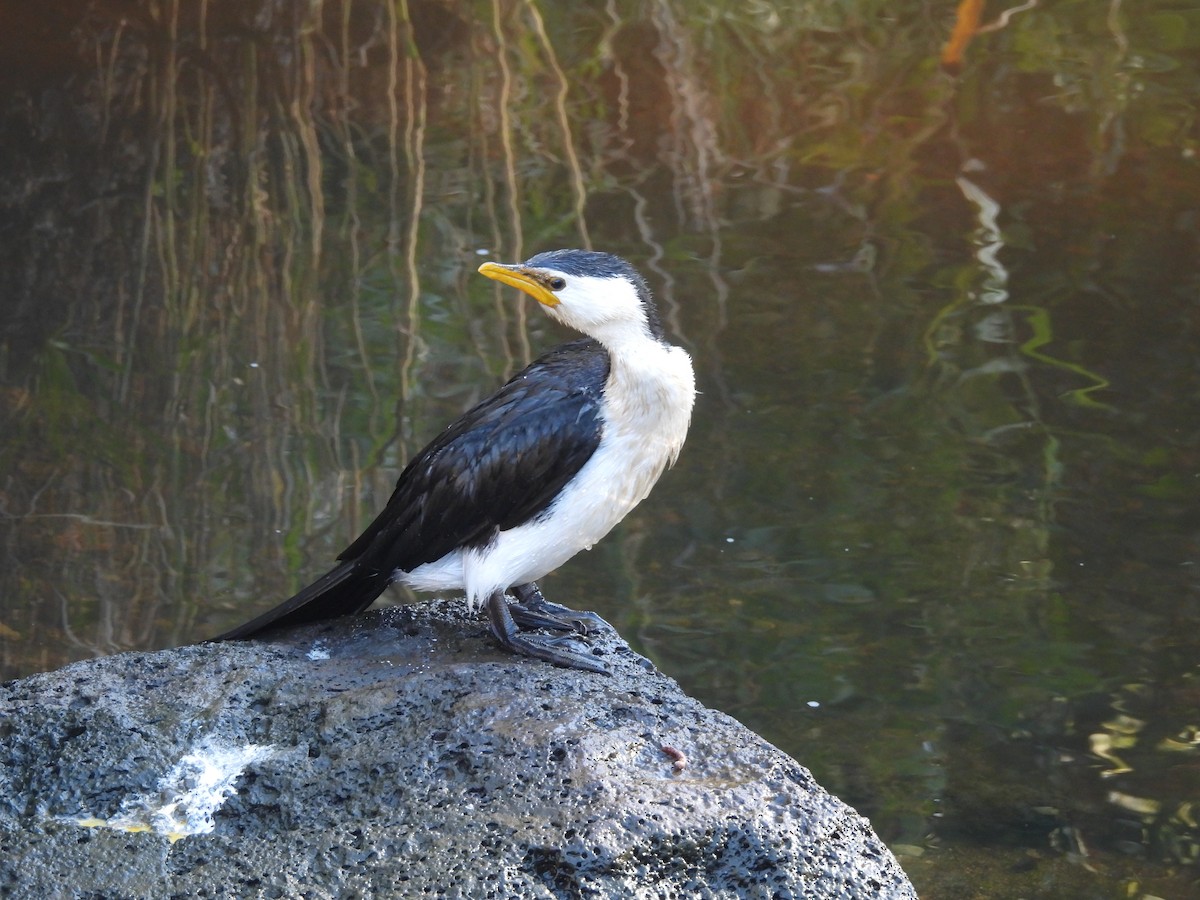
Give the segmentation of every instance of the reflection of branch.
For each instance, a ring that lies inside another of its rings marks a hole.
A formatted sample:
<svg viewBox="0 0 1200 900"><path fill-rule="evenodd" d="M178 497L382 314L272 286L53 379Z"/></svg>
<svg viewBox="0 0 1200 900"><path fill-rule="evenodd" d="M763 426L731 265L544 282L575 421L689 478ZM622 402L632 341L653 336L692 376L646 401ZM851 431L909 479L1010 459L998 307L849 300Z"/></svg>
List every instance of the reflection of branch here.
<svg viewBox="0 0 1200 900"><path fill-rule="evenodd" d="M1010 8L1002 12L998 18L994 21L978 28L975 34L983 34L999 30L1007 26L1012 16L1020 12L1026 11L1035 8L1038 4L1038 0L1029 0L1019 6Z"/></svg>
<svg viewBox="0 0 1200 900"><path fill-rule="evenodd" d="M546 58L559 84L555 97L555 108L561 132L571 180L575 203L575 217L583 245L586 249L591 249L591 241L584 215L584 210L587 197L582 171L568 118L566 103L569 84L553 50L553 46L546 32L543 20L535 4L527 1L527 7Z"/></svg>
<svg viewBox="0 0 1200 900"><path fill-rule="evenodd" d="M415 361L420 318L419 303L421 287L417 259L417 249L427 166L424 151L427 105L426 69L415 48L407 0L402 0L409 49L405 59L405 87L406 115L404 152L409 176L410 205L408 211L408 226L404 235L404 262L408 296L408 344L402 380L403 397L408 398L412 366Z"/></svg>
<svg viewBox="0 0 1200 900"><path fill-rule="evenodd" d="M1122 58L1127 54L1129 46L1128 40L1122 28L1118 14L1122 0L1111 0L1106 20L1107 25L1117 44L1119 53Z"/></svg>
<svg viewBox="0 0 1200 900"><path fill-rule="evenodd" d="M998 30L1007 26L1011 17L1017 13L1034 8L1039 0L1029 0L1021 5L1004 11L995 21L981 26L979 22L983 8L983 0L961 0L957 8L954 28L941 53L942 65L956 69L962 65L964 55L967 46L975 36Z"/></svg>
<svg viewBox="0 0 1200 900"><path fill-rule="evenodd" d="M521 211L518 202L518 184L513 137L514 131L510 111L512 88L512 74L508 58L508 43L505 35L500 12L501 0L493 0L493 31L498 46L497 59L501 74L500 93L496 107L499 117L499 134L504 156L504 170L512 244L509 250L516 261L523 258L523 232ZM520 303L515 306L517 321L517 333L521 346L522 363L528 363L532 356L527 330L527 304ZM498 283L492 288L499 304L500 287Z"/></svg>
<svg viewBox="0 0 1200 900"><path fill-rule="evenodd" d="M633 138L629 136L630 120L630 78L618 55L613 51L613 41L625 23L616 8L615 0L608 0L605 8L611 23L605 30L598 42L600 60L608 60L619 85L617 95L617 132L624 137L624 145L618 149L618 157L624 157L627 151L633 144Z"/></svg>
<svg viewBox="0 0 1200 900"><path fill-rule="evenodd" d="M390 232L394 252L389 259L393 281L404 286L407 296L404 358L400 370L400 390L399 405L407 405L411 398L413 377L420 340L420 277L417 264L417 246L422 212L426 170L424 147L427 110L426 69L416 46L407 0L403 0L398 4L389 6L389 78L392 88L390 99L393 176L392 196L396 197L400 188L399 168L395 144L398 127L395 86L401 55L399 43L402 27L405 39L403 52L405 117L403 149L406 165L408 199L407 226L401 235L398 208L394 208ZM378 445L375 464L381 464L390 444L391 439ZM395 417L397 433L406 419L398 407ZM407 445L402 442L400 461L405 462ZM404 273L395 271L398 262L404 267ZM397 5L403 20L396 19Z"/></svg>
<svg viewBox="0 0 1200 900"><path fill-rule="evenodd" d="M940 61L943 66L956 68L962 65L964 55L967 46L977 32L983 4L982 0L961 0L957 7L954 27L949 38L941 51Z"/></svg>
<svg viewBox="0 0 1200 900"><path fill-rule="evenodd" d="M501 227L505 217L499 215L497 181L492 176L490 162L494 155L490 140L492 129L488 114L495 111L503 118L505 111L500 104L487 104L491 97L487 90L495 84L496 79L483 76L484 65L471 65L470 93L474 114L468 118L468 144L471 148L469 174L473 181L481 184L483 193L483 217L488 229L488 241L484 248L474 247L504 259L505 245ZM508 324L510 305L505 303L497 283L489 282L492 286L492 302L497 326L494 330L502 357L501 371L507 373L516 369ZM473 33L471 44L472 63L478 58L496 59L501 73L501 91L507 67L507 61L484 36L481 28ZM478 329L471 329L471 335L484 371L491 371L491 346L485 344ZM502 46L503 36L499 29L498 19L494 16L492 35ZM469 291L461 274L458 298L465 301ZM471 319L469 303L463 303L463 319ZM474 271L465 265L462 272L469 278ZM476 229L468 225L468 232L475 241ZM502 143L506 137L503 129L499 129Z"/></svg>
<svg viewBox="0 0 1200 900"><path fill-rule="evenodd" d="M89 515L77 513L38 513L22 515L14 515L0 512L0 519L11 521L27 521L37 519L71 519L89 525L104 527L147 530L165 528L169 526L154 524L127 523L96 519Z"/></svg>
<svg viewBox="0 0 1200 900"><path fill-rule="evenodd" d="M1054 338L1050 316L1045 308L1033 306L1013 307L1028 313L1026 321L1032 327L1033 335L1019 347L1020 352L1033 359L1050 366L1076 374L1092 382L1089 386L1066 391L1061 395L1082 406L1098 409L1113 410L1111 405L1093 399L1090 395L1094 392L1108 388L1110 384L1109 380L1080 364L1054 357L1042 352L1040 348L1053 342Z"/></svg>
<svg viewBox="0 0 1200 900"><path fill-rule="evenodd" d="M310 206L310 237L313 269L318 268L322 246L325 214L322 186L322 157L313 113L317 80L315 61L316 52L310 34L313 25L310 21L308 28L300 29L297 35L298 53L299 86L293 95L289 107L296 124L299 140L303 148L305 180Z"/></svg>
<svg viewBox="0 0 1200 900"><path fill-rule="evenodd" d="M1097 129L1097 137L1102 143L1108 137L1108 146L1102 156L1094 160L1092 167L1094 174L1108 176L1114 172L1121 157L1125 142L1124 137L1125 129L1122 114L1127 107L1130 94L1129 85L1131 76L1125 64L1129 49L1129 43L1119 16L1121 0L1110 0L1106 22L1107 26L1115 41L1117 50L1116 56L1112 61L1113 101L1104 104L1104 115Z"/></svg>
<svg viewBox="0 0 1200 900"><path fill-rule="evenodd" d="M691 34L678 21L669 3L660 1L653 6L651 17L660 37L653 53L665 72L664 84L672 101L669 134L675 143L673 157L667 161L676 181L675 194L681 220L694 221L713 234L718 227L713 196L714 178L710 172L723 156L717 141L715 125L706 113L710 104L697 75Z"/></svg>
<svg viewBox="0 0 1200 900"><path fill-rule="evenodd" d="M1004 303L1008 298L1007 286L1008 276L1007 269L999 258L999 253L1005 247L1003 235L998 224L998 219L1001 209L999 203L964 175L960 174L955 181L964 195L977 209L978 226L972 236L976 249L974 254L984 274L980 288L975 298L979 303L990 304Z"/></svg>
<svg viewBox="0 0 1200 900"><path fill-rule="evenodd" d="M364 384L371 396L373 410L378 408L379 402L376 380L371 373L362 320L362 256L359 238L362 225L359 213L359 163L354 141L349 113L352 107L351 76L350 6L347 2L343 7L340 34L340 58L338 68L338 84L339 90L337 123L346 160L346 172L343 183L346 226L343 230L349 245L350 273L349 321L360 363L365 371ZM338 403L344 401L344 386Z"/></svg>

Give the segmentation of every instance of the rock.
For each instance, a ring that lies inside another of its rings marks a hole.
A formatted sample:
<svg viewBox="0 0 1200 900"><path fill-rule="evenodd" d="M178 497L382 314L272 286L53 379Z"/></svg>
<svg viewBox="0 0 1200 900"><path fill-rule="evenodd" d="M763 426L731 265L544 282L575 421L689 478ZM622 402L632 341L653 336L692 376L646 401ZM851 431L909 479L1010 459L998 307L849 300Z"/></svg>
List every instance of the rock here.
<svg viewBox="0 0 1200 900"><path fill-rule="evenodd" d="M820 788L805 769L732 719L698 704L606 629L593 644L615 673L608 677L566 670L503 652L458 601L393 608L293 631L274 642L211 644L90 660L0 687L0 895L19 898L436 896L472 898L547 897L916 897L912 885L864 818Z"/></svg>

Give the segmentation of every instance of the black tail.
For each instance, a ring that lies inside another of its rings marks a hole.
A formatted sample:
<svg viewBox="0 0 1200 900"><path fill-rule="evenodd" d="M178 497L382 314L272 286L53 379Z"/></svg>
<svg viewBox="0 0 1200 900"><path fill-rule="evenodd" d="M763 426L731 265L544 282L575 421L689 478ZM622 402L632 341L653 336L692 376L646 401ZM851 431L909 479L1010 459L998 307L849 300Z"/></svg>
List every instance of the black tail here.
<svg viewBox="0 0 1200 900"><path fill-rule="evenodd" d="M387 587L389 580L386 573L364 572L354 559L342 563L283 603L248 622L212 639L216 641L239 640L251 638L266 630L354 614L365 610Z"/></svg>

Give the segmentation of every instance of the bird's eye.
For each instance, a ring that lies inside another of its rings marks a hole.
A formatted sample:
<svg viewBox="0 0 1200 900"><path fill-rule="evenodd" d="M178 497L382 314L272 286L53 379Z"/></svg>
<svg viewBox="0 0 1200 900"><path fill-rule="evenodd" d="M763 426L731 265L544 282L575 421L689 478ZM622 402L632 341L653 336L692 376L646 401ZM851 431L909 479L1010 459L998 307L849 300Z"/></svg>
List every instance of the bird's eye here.
<svg viewBox="0 0 1200 900"><path fill-rule="evenodd" d="M553 277L548 281L548 285L551 290L556 291L563 289L566 285L565 279L558 277Z"/></svg>

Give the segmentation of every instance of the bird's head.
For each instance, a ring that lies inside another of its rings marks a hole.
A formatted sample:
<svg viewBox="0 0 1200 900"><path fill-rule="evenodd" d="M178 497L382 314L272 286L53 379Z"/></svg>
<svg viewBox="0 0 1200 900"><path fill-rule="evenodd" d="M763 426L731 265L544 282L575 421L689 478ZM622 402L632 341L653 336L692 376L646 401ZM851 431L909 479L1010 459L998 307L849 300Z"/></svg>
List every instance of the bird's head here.
<svg viewBox="0 0 1200 900"><path fill-rule="evenodd" d="M524 291L538 301L552 318L605 344L643 336L660 341L664 340L662 327L648 288L643 278L628 262L612 254L585 250L556 250L538 254L519 264L484 263L478 270L481 274Z"/></svg>

